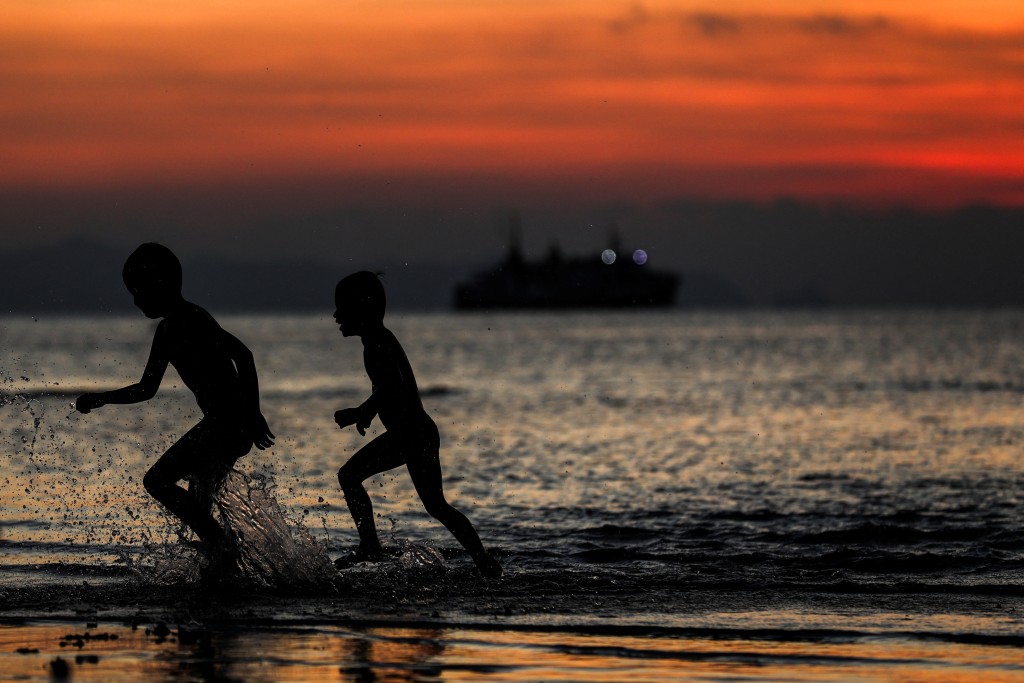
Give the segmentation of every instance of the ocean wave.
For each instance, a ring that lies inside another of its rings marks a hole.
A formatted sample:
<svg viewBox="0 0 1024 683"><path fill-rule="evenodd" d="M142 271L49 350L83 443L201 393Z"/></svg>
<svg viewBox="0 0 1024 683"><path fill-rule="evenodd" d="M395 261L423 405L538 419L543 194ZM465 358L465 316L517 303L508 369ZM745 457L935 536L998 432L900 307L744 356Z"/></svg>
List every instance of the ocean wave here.
<svg viewBox="0 0 1024 683"><path fill-rule="evenodd" d="M956 392L961 393L985 393L1002 392L1016 394L1024 393L1024 384L1012 381L976 380L957 378L929 378L925 377L877 381L838 381L825 384L819 384L801 380L789 382L782 386L787 390L802 393L800 394L827 389L844 392L869 393L877 392L892 393Z"/></svg>
<svg viewBox="0 0 1024 683"><path fill-rule="evenodd" d="M28 387L14 391L0 390L0 406L44 399L59 399L72 401L83 394L87 393L115 391L124 385L104 385L61 386L53 385ZM265 399L287 398L306 399L332 398L368 394L369 385L315 386L285 386L271 384L261 388L261 396ZM464 389L443 384L420 387L420 395L424 398L442 398L466 393ZM164 387L160 391L183 394L188 392L184 387Z"/></svg>
<svg viewBox="0 0 1024 683"><path fill-rule="evenodd" d="M991 537L1000 530L996 527L980 525L964 526L948 526L940 528L923 528L906 525L881 523L874 521L865 521L845 528L788 534L775 534L772 538L781 542L804 545L869 545L873 547L883 545L910 545L926 543L978 542Z"/></svg>

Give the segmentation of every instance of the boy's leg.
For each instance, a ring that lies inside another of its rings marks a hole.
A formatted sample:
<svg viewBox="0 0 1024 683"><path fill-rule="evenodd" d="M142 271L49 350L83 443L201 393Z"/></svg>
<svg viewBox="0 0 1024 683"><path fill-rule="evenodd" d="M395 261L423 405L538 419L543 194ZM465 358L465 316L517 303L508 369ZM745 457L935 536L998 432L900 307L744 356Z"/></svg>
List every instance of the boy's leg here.
<svg viewBox="0 0 1024 683"><path fill-rule="evenodd" d="M178 441L152 466L143 479L144 486L149 493L196 533L202 542L213 542L220 533L220 528L213 517L209 508L203 509L202 505L193 494L176 483L196 473L199 468L199 463L205 454L201 450L206 431L202 422L190 430Z"/></svg>
<svg viewBox="0 0 1024 683"><path fill-rule="evenodd" d="M476 531L466 516L448 503L444 496L438 448L428 446L429 450L408 458L407 467L415 487L428 513L443 524L469 553L483 575L494 577L501 575L500 565L486 552Z"/></svg>
<svg viewBox="0 0 1024 683"><path fill-rule="evenodd" d="M188 491L200 509L212 512L216 495L226 480L227 476L231 469L231 465L211 457L208 462L204 464L201 470L192 473L188 478Z"/></svg>
<svg viewBox="0 0 1024 683"><path fill-rule="evenodd" d="M338 479L356 526L361 541L355 555L360 559L380 559L381 549L375 526L372 503L362 483L369 477L399 466L405 463L403 456L397 449L393 448L391 435L385 432L366 445L350 458L338 471Z"/></svg>
<svg viewBox="0 0 1024 683"><path fill-rule="evenodd" d="M242 448L237 439L228 438L204 420L191 429L162 456L146 474L143 481L146 490L195 532L203 543L215 543L221 541L222 531L212 514L212 500L216 484L214 480L221 469L218 465L219 459L237 457ZM190 480L189 489L179 486L178 482L185 479Z"/></svg>

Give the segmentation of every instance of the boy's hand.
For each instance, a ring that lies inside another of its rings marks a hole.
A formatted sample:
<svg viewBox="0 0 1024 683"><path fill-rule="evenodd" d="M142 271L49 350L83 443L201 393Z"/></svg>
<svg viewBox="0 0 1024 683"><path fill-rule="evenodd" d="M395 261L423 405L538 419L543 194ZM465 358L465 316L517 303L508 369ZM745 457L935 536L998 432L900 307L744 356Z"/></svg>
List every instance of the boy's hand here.
<svg viewBox="0 0 1024 683"><path fill-rule="evenodd" d="M360 435L365 435L365 430L369 425L369 421L364 421L361 419L360 412L357 408L348 408L337 411L334 416L335 421L342 430L347 426L355 424Z"/></svg>
<svg viewBox="0 0 1024 683"><path fill-rule="evenodd" d="M358 418L356 409L351 408L335 411L334 419L338 426L342 429L357 422Z"/></svg>
<svg viewBox="0 0 1024 683"><path fill-rule="evenodd" d="M365 435L365 430L368 429L373 419L372 415L368 416L360 415L356 423L357 430L361 435Z"/></svg>
<svg viewBox="0 0 1024 683"><path fill-rule="evenodd" d="M254 445L261 450L268 448L274 444L274 434L270 431L269 426L265 418L261 413L257 413L252 419L250 427Z"/></svg>
<svg viewBox="0 0 1024 683"><path fill-rule="evenodd" d="M103 406L104 404L99 394L91 393L80 395L76 401L75 407L80 413L87 414L92 410Z"/></svg>

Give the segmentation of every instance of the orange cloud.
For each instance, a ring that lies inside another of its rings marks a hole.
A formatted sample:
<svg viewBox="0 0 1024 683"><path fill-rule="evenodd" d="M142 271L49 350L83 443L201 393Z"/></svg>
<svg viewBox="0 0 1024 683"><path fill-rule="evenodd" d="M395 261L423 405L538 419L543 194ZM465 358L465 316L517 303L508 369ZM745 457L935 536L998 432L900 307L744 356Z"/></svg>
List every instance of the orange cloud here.
<svg viewBox="0 0 1024 683"><path fill-rule="evenodd" d="M924 174L893 200L929 203L926 178L962 179L959 200L1021 201L1024 165L1018 104L1024 97L1024 12L1002 2L975 3L970 18L956 3L902 3L898 17L884 7L834 0L828 14L798 0L769 4L752 0L721 3L715 15L685 3L637 5L568 2L549 5L459 2L346 4L307 1L285 9L267 4L182 7L178 5L18 4L0 32L0 185L8 187L69 186L374 175L489 174L581 186L596 183L621 199L654 200L693 193L760 196L773 192L817 197L893 194L892 174ZM842 172L808 177L804 169L878 169L844 183ZM733 177L791 179L744 187L728 182Z"/></svg>

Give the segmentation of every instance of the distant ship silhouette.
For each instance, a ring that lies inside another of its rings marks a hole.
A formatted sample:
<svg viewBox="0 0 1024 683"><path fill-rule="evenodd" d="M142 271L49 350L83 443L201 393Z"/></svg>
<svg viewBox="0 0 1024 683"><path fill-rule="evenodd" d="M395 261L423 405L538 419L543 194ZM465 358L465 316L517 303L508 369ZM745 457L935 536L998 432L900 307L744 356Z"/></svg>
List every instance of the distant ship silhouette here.
<svg viewBox="0 0 1024 683"><path fill-rule="evenodd" d="M455 286L454 307L460 310L483 309L560 309L665 307L674 305L677 290L683 279L681 275L652 269L647 263L647 254L641 250L629 253L622 253L616 229L612 226L609 248L590 257L564 257L557 246L553 247L545 259L538 261L525 261L520 244L521 226L518 214L513 214L510 220L510 245L506 258L491 269L476 274L466 281Z"/></svg>

